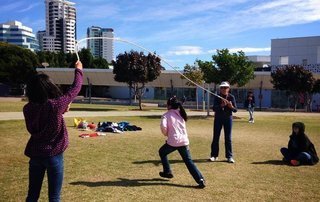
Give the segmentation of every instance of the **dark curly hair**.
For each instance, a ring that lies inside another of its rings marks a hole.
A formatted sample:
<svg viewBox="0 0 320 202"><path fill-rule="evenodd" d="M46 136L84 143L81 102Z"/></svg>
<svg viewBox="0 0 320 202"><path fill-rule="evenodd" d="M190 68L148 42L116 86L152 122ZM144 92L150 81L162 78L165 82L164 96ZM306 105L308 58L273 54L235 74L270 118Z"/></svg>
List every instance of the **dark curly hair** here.
<svg viewBox="0 0 320 202"><path fill-rule="evenodd" d="M29 101L30 102L37 103L41 104L47 102L48 99L53 99L61 96L62 94L61 90L55 85L49 77L49 76L43 73L39 73L37 74L32 76L27 83L26 91L26 95Z"/></svg>

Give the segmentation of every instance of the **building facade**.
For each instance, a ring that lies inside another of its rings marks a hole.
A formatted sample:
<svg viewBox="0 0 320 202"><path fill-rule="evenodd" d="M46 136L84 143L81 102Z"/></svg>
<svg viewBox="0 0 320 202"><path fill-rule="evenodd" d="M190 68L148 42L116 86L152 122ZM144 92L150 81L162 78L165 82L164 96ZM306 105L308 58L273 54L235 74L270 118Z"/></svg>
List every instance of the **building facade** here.
<svg viewBox="0 0 320 202"><path fill-rule="evenodd" d="M281 68L287 65L302 65L306 69L312 72L315 78L319 80L320 74L320 36L312 36L308 37L297 37L293 38L271 39L271 71L273 71L277 68ZM275 96L279 103L288 103L289 106L292 99L286 92L282 91L278 91L274 90L277 96ZM318 94L313 96L312 102L314 106L320 106L320 95ZM302 107L306 102L305 97L301 96L300 100Z"/></svg>
<svg viewBox="0 0 320 202"><path fill-rule="evenodd" d="M41 38L43 39L41 42L44 51L53 51L74 52L76 43L76 12L75 3L69 1L61 0L45 0L46 14L46 26L45 35Z"/></svg>
<svg viewBox="0 0 320 202"><path fill-rule="evenodd" d="M39 48L42 52L43 50L43 38L46 34L46 31L42 30L44 31L38 31L36 37L39 43Z"/></svg>
<svg viewBox="0 0 320 202"><path fill-rule="evenodd" d="M101 38L102 39L91 39L87 41L87 48L89 48L91 52L94 57L101 57L105 59L106 59L110 64L114 57L114 41L109 39L105 39ZM104 37L113 38L114 36L114 30L110 28L103 28L95 26L94 26L87 28L87 37Z"/></svg>
<svg viewBox="0 0 320 202"><path fill-rule="evenodd" d="M9 22L0 24L0 41L5 42L27 48L33 51L38 51L39 49L39 45L38 41L33 33L32 29L28 27L23 25L21 22L15 21L11 21Z"/></svg>
<svg viewBox="0 0 320 202"><path fill-rule="evenodd" d="M306 65L320 64L320 36L313 36L311 37L300 37L294 38L272 39L271 42L271 65L290 65L294 64L308 66Z"/></svg>

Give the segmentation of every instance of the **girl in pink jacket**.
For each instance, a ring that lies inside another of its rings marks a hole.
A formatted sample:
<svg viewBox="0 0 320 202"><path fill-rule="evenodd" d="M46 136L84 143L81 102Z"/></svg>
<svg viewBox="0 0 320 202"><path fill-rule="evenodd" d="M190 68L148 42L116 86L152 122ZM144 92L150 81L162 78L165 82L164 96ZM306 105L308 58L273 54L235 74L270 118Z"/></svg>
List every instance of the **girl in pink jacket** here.
<svg viewBox="0 0 320 202"><path fill-rule="evenodd" d="M173 178L173 176L167 156L169 154L177 150L181 156L188 169L190 173L198 184L200 189L205 187L205 181L202 175L193 162L191 156L189 146L189 141L186 128L187 115L181 103L177 99L176 97L171 97L167 102L167 107L168 111L162 116L161 125L160 124L163 135L167 136L166 143L159 149L159 153L163 167L163 172L158 173L160 176L166 178Z"/></svg>

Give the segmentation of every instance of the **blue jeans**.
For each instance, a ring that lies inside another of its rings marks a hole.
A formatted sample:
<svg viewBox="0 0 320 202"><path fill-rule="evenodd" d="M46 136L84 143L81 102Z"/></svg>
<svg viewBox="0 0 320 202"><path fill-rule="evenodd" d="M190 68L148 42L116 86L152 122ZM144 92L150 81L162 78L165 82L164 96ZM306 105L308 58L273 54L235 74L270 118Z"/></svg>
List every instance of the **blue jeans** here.
<svg viewBox="0 0 320 202"><path fill-rule="evenodd" d="M167 156L169 154L177 150L182 158L190 173L196 182L199 183L202 178L203 180L203 177L199 170L198 170L191 157L189 146L174 147L167 144L165 144L159 149L159 153L163 167L163 171L166 173L172 173L169 162Z"/></svg>
<svg viewBox="0 0 320 202"><path fill-rule="evenodd" d="M233 157L232 146L232 116L228 117L216 117L214 120L214 129L213 140L211 146L211 157L218 157L219 155L219 143L222 127L224 127L225 143L225 156L226 158L230 158Z"/></svg>
<svg viewBox="0 0 320 202"><path fill-rule="evenodd" d="M26 199L27 202L34 202L38 201L40 194L42 184L45 173L47 170L48 184L48 193L50 202L59 202L63 179L63 153L55 156L49 157L34 157L30 158L29 165L29 184L28 195Z"/></svg>
<svg viewBox="0 0 320 202"><path fill-rule="evenodd" d="M311 164L311 162L312 158L310 154L306 152L300 152L299 154L295 155L294 155L286 148L281 148L281 150L280 150L283 156L284 156L284 160L287 161L296 160L300 162L300 164Z"/></svg>
<svg viewBox="0 0 320 202"><path fill-rule="evenodd" d="M252 120L254 119L253 115L254 111L254 107L248 107L249 116L249 120L253 121Z"/></svg>

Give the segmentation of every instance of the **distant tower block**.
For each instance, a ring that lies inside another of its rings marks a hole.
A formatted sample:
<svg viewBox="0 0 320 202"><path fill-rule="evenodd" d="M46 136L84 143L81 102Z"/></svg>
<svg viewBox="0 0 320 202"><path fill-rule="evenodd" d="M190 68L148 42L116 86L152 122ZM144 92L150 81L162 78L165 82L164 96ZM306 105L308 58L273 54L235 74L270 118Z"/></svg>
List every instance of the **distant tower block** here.
<svg viewBox="0 0 320 202"><path fill-rule="evenodd" d="M114 41L109 39L91 39L87 41L87 48L89 48L91 52L94 57L101 57L105 59L106 59L110 64L114 57ZM104 37L113 38L114 36L114 30L111 28L103 28L95 26L94 26L87 28L87 37Z"/></svg>

